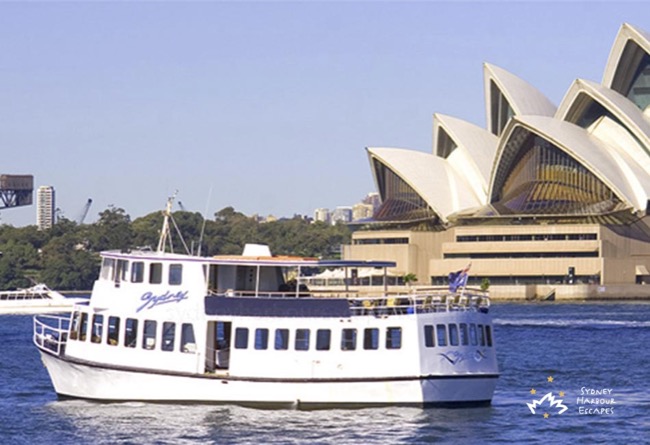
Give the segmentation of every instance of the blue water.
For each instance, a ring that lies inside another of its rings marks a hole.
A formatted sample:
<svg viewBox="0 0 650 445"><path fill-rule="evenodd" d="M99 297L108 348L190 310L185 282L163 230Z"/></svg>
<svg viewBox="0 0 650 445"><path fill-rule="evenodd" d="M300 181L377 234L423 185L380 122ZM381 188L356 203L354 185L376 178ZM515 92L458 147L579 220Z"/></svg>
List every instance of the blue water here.
<svg viewBox="0 0 650 445"><path fill-rule="evenodd" d="M287 410L260 410L230 406L163 405L138 403L100 404L81 401L57 401L46 372L31 341L32 319L28 316L0 316L0 444L109 444L118 443L149 444L218 443L283 444L288 443L345 444L447 443L451 444L520 443L625 444L647 442L650 429L650 351L650 304L545 304L494 304L495 334L502 374L491 407L464 409L379 408L356 410L295 411ZM591 407L577 400L585 389L612 389L608 396L591 396L615 400L611 414L580 414L578 409ZM561 399L568 410L559 415L559 408L539 407L534 416L525 404L550 392L559 399L559 391L565 392Z"/></svg>

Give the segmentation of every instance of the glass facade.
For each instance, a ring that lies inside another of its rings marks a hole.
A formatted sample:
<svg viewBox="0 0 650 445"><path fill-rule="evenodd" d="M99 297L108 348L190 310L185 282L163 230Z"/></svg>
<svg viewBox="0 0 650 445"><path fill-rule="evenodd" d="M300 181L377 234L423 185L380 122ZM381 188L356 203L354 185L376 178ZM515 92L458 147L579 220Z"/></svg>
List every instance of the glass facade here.
<svg viewBox="0 0 650 445"><path fill-rule="evenodd" d="M490 80L491 111L491 132L499 137L507 123L514 115L514 110L495 83Z"/></svg>
<svg viewBox="0 0 650 445"><path fill-rule="evenodd" d="M612 88L629 99L642 110L650 105L650 55L642 48L631 40L627 42L620 59L620 62L612 82Z"/></svg>

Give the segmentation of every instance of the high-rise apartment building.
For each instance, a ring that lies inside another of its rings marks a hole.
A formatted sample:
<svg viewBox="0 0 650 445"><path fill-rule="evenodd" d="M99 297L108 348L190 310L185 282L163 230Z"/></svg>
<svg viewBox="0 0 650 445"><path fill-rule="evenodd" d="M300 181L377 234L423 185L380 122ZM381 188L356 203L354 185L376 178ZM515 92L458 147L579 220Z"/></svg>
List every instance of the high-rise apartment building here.
<svg viewBox="0 0 650 445"><path fill-rule="evenodd" d="M55 189L51 186L40 186L37 191L37 225L39 230L50 229L55 222Z"/></svg>

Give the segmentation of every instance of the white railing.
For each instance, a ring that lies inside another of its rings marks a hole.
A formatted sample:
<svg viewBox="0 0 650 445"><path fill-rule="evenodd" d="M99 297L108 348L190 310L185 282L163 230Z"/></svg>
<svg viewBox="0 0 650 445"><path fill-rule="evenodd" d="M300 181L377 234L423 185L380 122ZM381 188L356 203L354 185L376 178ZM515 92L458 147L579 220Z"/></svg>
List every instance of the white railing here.
<svg viewBox="0 0 650 445"><path fill-rule="evenodd" d="M34 331L33 340L36 346L40 349L47 350L55 353L60 356L64 351L68 333L70 318L68 317L48 315L38 315L33 318L34 326Z"/></svg>

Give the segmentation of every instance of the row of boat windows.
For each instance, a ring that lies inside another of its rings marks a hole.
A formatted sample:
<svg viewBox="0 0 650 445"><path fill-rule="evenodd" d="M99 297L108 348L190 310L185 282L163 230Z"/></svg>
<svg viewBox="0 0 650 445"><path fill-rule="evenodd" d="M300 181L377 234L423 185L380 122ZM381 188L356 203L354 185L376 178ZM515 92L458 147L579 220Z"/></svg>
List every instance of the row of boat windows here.
<svg viewBox="0 0 650 445"><path fill-rule="evenodd" d="M162 351L171 351L178 350L185 353L192 353L196 351L196 344L193 326L191 323L181 323L179 327L175 322L160 322L153 320L144 320L141 333L138 329L140 320L127 317L121 330L121 318L116 316L109 316L105 318L103 314L93 314L89 334L88 329L89 313L74 313L69 339L73 340L86 341L89 335L91 343L105 343L112 346L122 345L128 348L136 348L138 344L138 338L140 333L140 348L148 350L156 349L158 342ZM176 338L180 338L179 346L176 350ZM161 328L159 333L159 324Z"/></svg>
<svg viewBox="0 0 650 445"><path fill-rule="evenodd" d="M145 263L141 261L136 261L130 262L126 260L118 260L111 258L104 258L101 270L101 279L113 281L116 283L123 282L142 283L146 281L151 284L162 284L166 275L166 283L170 285L182 285L183 271L182 264L172 263L163 267L163 263L157 262L148 263L148 267L145 267Z"/></svg>
<svg viewBox="0 0 650 445"><path fill-rule="evenodd" d="M492 335L490 325L459 323L461 324L450 324L424 325L424 338L426 347L436 347L436 340L438 346L466 346L470 345L475 346L485 346L492 347Z"/></svg>

